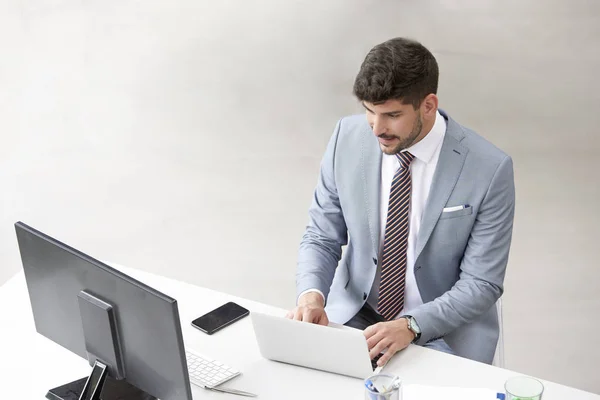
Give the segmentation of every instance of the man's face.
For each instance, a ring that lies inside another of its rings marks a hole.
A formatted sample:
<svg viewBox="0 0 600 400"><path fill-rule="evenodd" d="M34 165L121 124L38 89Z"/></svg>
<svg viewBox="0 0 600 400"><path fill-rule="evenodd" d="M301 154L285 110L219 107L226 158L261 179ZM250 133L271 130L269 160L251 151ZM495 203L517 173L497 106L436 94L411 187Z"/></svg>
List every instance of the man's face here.
<svg viewBox="0 0 600 400"><path fill-rule="evenodd" d="M366 117L374 133L378 138L381 149L385 154L392 155L396 154L416 143L420 138L423 128L423 124L420 109L415 110L411 104L403 104L398 100L389 100L383 103L377 105L367 102L363 102L366 112Z"/></svg>

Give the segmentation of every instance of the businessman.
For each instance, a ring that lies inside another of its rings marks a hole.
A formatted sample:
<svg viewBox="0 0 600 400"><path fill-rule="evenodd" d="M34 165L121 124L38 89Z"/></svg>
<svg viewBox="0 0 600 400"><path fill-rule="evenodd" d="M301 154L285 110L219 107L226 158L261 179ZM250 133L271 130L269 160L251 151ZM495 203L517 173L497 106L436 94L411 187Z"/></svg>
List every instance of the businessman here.
<svg viewBox="0 0 600 400"><path fill-rule="evenodd" d="M459 124L438 107L438 65L433 55L420 43L402 38L395 38L375 46L367 55L355 80L353 91L364 107L366 115L347 116L338 122L324 155L309 215L309 221L299 249L297 269L297 307L288 313L288 318L326 325L330 321L363 329L372 358L386 350L377 363L382 365L397 352L413 343L487 363L492 363L499 333L495 304L501 295L512 235L515 200L513 165L509 156L473 131Z"/></svg>

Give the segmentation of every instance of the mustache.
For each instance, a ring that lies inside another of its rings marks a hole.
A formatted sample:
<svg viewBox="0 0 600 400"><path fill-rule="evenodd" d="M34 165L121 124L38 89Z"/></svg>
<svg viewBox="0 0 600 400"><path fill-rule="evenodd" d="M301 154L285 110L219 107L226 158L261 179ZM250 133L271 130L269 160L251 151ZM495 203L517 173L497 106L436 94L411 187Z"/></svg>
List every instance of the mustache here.
<svg viewBox="0 0 600 400"><path fill-rule="evenodd" d="M379 138L387 140L396 138L396 136L392 136L384 134L380 134L382 135L378 135L378 139Z"/></svg>

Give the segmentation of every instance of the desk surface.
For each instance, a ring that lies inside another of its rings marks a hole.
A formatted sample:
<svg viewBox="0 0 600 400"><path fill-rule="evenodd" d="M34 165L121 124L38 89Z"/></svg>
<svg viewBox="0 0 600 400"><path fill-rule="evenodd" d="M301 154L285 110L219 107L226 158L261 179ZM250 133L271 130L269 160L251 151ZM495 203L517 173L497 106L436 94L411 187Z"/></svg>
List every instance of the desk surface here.
<svg viewBox="0 0 600 400"><path fill-rule="evenodd" d="M207 335L190 326L192 320L228 301L234 301L250 310L275 315L285 315L285 310L129 268L116 267L127 274L177 299L186 347L192 348L242 371L242 375L229 382L225 386L257 393L261 399L313 399L328 398L363 399L363 386L361 380L266 360L261 357L255 339L250 318L246 318L211 336ZM0 392L4 398L43 399L47 389L89 375L90 368L85 360L36 333L30 306L24 275L21 271L0 288L0 312L2 316L0 351L2 358L0 365ZM399 376L403 382L433 385L489 388L502 392L505 380L518 373L412 345L399 353L389 362L384 371ZM600 396L544 380L545 389L544 400L600 400ZM210 392L192 385L194 398L239 399L243 397Z"/></svg>

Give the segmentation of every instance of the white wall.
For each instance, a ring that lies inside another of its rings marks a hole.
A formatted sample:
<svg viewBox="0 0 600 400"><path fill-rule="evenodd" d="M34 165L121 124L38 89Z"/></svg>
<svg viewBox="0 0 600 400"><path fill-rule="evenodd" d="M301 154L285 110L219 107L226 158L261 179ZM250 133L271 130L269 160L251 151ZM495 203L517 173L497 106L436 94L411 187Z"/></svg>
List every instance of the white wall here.
<svg viewBox="0 0 600 400"><path fill-rule="evenodd" d="M401 34L419 39L433 51L441 65L441 104L453 117L483 134L514 157L517 188L517 209L513 246L506 283L505 308L507 366L511 369L600 393L595 371L600 352L594 337L600 327L599 272L598 154L600 42L600 3L592 1L378 1L218 1L0 0L0 284L20 269L12 222L24 221L94 256L285 307L293 306L295 257L324 147L338 117L361 110L351 95L352 81L366 52L375 44Z"/></svg>

